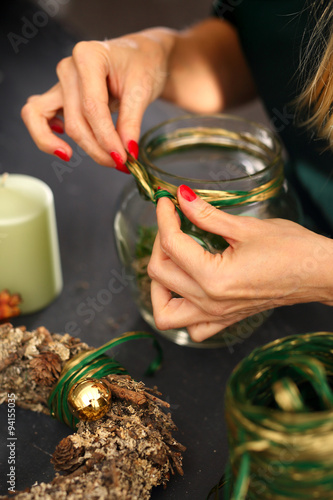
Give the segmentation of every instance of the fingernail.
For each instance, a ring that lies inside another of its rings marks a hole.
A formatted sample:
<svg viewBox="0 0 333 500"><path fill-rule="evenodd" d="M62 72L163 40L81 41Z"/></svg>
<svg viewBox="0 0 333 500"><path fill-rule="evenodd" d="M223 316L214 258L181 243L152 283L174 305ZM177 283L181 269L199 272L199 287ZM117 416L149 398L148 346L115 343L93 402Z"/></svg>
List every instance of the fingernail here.
<svg viewBox="0 0 333 500"><path fill-rule="evenodd" d="M183 198L187 201L191 202L197 198L197 196L192 189L185 185L181 185L179 188L180 193Z"/></svg>
<svg viewBox="0 0 333 500"><path fill-rule="evenodd" d="M123 162L121 157L119 153L115 152L111 152L110 155L116 165L116 170L120 171L127 174L130 174L129 170Z"/></svg>
<svg viewBox="0 0 333 500"><path fill-rule="evenodd" d="M133 140L132 140L128 142L128 150L131 155L136 159L138 158L139 147L137 142Z"/></svg>
<svg viewBox="0 0 333 500"><path fill-rule="evenodd" d="M62 134L64 133L64 128L59 125L54 124L50 126L50 127L54 132Z"/></svg>
<svg viewBox="0 0 333 500"><path fill-rule="evenodd" d="M59 148L60 149L55 150L54 153L56 155L61 159L65 161L69 161L70 159L70 157L68 155L64 150Z"/></svg>

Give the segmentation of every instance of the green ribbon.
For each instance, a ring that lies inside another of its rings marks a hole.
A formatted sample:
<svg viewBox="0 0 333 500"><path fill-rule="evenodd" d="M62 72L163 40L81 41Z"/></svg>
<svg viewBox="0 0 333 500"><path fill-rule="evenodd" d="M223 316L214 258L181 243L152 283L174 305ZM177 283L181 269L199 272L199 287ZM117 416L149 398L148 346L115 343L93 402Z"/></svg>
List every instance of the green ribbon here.
<svg viewBox="0 0 333 500"><path fill-rule="evenodd" d="M279 194L284 180L283 166L281 163L274 178L263 184L249 191L237 190L231 190L227 191L207 189L194 189L194 192L204 200L215 207L220 208L238 205L247 205L259 201L264 201ZM152 174L145 166L131 155L127 153L128 159L125 164L135 179L139 190L146 198L156 204L159 198L164 197L168 197L175 205L178 213L181 217L181 212L178 203L176 186L161 179Z"/></svg>
<svg viewBox="0 0 333 500"><path fill-rule="evenodd" d="M99 379L111 374L128 374L127 370L123 367L114 359L104 355L105 352L114 347L130 340L146 338L153 340L153 345L157 351L157 355L148 368L145 375L152 375L161 367L163 356L162 350L160 345L151 333L145 332L128 332L108 342L99 348L82 352L68 361L64 368L56 385L49 396L48 405L52 416L65 423L74 429L79 421L72 413L68 406L67 400L70 389L74 384L83 379L93 377Z"/></svg>
<svg viewBox="0 0 333 500"><path fill-rule="evenodd" d="M309 500L315 498L332 499L333 482L333 332L318 332L282 338L256 349L235 368L228 381L225 400L225 413L228 426L229 452L229 459L224 481L227 482L226 493L226 500L292 500L298 498ZM218 499L218 484L210 493L214 493Z"/></svg>
<svg viewBox="0 0 333 500"><path fill-rule="evenodd" d="M158 200L163 197L169 198L175 205L176 210L181 220L182 222L184 218L184 216L179 207L177 203L175 203L176 199L175 198L169 191L163 189L159 189L154 193L153 200L152 200L156 206L158 201Z"/></svg>

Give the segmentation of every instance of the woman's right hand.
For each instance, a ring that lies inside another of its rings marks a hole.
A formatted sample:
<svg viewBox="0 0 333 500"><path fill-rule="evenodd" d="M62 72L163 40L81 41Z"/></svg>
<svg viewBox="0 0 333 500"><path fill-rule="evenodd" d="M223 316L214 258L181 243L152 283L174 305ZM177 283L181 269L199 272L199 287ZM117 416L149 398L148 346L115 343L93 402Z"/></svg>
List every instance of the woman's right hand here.
<svg viewBox="0 0 333 500"><path fill-rule="evenodd" d="M73 50L72 56L61 60L57 67L58 83L44 94L31 96L22 109L22 118L37 146L46 153L55 154L68 162L72 154L72 149L68 143L54 133L64 131L89 155L100 164L128 172L124 163L127 157L126 150L136 157L142 117L147 106L162 93L166 83L168 60L173 44L174 34L170 29L156 28L104 42L94 41L78 43ZM116 127L110 114L114 111L119 111Z"/></svg>

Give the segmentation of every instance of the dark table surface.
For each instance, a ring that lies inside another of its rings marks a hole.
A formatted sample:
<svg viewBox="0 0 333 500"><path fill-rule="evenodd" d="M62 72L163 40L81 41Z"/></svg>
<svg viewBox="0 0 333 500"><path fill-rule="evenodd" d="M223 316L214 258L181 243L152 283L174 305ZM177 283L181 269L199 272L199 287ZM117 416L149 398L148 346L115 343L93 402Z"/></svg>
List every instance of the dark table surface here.
<svg viewBox="0 0 333 500"><path fill-rule="evenodd" d="M21 2L7 2L5 15L1 17L0 100L0 172L23 173L40 178L50 186L54 194L64 281L64 288L59 298L39 313L13 319L14 326L24 324L30 330L44 324L51 332L73 332L91 345L96 347L128 330L151 330L141 318L126 286L88 323L78 313L78 306L89 298L94 298L107 284L112 270L123 271L116 252L113 228L113 221L123 187L131 180L127 176L96 164L75 146L75 158L68 165L68 169L60 180L54 167L54 158L39 151L30 138L20 118L20 109L29 95L43 92L56 82L55 67L58 60L70 54L73 41L52 19L25 43L20 43L16 54L8 38L8 33L22 34L22 16L31 17L34 11L28 6L23 12ZM153 499L205 499L210 488L219 480L227 459L227 433L224 419L223 398L227 380L235 365L256 347L276 338L293 334L332 329L333 309L314 303L278 309L256 332L232 349L225 348L204 350L177 346L158 335L164 351L164 365L152 380L142 375L152 354L145 343L125 344L117 352L117 357L135 378L151 386L156 385L170 403L173 418L179 429L176 438L188 448L184 457L184 477L173 476L166 490L157 487L152 494ZM54 474L53 468L49 462L55 446L71 430L47 416L17 409L16 420L17 452L16 489L23 489L39 481L50 481ZM0 494L7 493L8 451L6 446L7 428L7 410L4 404L0 409ZM142 128L143 132L166 118L180 114L181 110L161 102L155 102L146 112Z"/></svg>

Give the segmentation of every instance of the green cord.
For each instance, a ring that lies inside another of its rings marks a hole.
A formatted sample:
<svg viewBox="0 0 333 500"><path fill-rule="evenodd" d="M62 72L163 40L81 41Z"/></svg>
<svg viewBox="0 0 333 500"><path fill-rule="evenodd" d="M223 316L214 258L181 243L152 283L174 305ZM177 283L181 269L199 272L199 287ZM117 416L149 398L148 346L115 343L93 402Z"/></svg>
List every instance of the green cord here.
<svg viewBox="0 0 333 500"><path fill-rule="evenodd" d="M231 206L246 205L259 201L264 201L268 199L279 195L284 180L283 165L277 171L275 177L250 191L232 190L227 191L207 189L195 189L196 194L213 206L219 208L223 208ZM159 198L163 197L167 197L172 200L176 207L178 213L181 217L181 212L178 204L177 195L177 189L175 185L169 183L154 175L140 162L127 152L128 159L125 163L128 169L135 179L139 190L146 198L156 204Z"/></svg>
<svg viewBox="0 0 333 500"><path fill-rule="evenodd" d="M227 486L225 492L227 500L289 500L296 499L309 500L315 498L326 500L332 499L333 489L333 332L318 332L314 333L283 338L256 349L237 366L231 375L227 384L225 400L225 412L228 429L229 451L229 460L226 474Z"/></svg>
<svg viewBox="0 0 333 500"><path fill-rule="evenodd" d="M163 197L166 197L175 202L175 198L169 191L162 189L158 189L154 194L153 201L156 206L158 200ZM176 203L175 206L175 207L178 214L181 220L182 222L184 218L184 216L179 207Z"/></svg>
<svg viewBox="0 0 333 500"><path fill-rule="evenodd" d="M79 354L77 360L73 357L69 362L69 366L64 368L57 383L49 397L48 404L52 416L65 423L75 429L79 420L73 415L68 406L67 399L71 387L80 380L90 377L100 379L111 374L129 374L118 362L103 354L110 349L127 341L136 339L147 338L153 340L153 345L157 351L157 355L146 371L146 375L152 375L161 367L163 356L162 350L160 345L151 333L143 332L128 332L108 342L99 348L84 352Z"/></svg>

